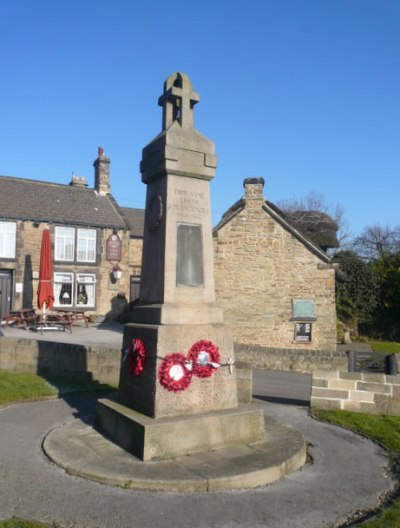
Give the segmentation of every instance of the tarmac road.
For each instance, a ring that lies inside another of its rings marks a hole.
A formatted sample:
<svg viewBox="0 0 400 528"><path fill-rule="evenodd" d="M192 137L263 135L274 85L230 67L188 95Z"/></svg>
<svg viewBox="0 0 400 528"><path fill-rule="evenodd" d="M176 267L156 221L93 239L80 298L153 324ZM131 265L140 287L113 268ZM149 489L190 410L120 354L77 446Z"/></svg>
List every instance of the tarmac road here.
<svg viewBox="0 0 400 528"><path fill-rule="evenodd" d="M310 450L314 463L272 485L248 491L191 494L152 492L140 492L110 487L69 475L46 459L41 449L41 442L46 433L55 426L71 419L79 419L93 412L95 400L83 397L15 405L0 409L0 519L15 516L57 523L64 528L124 528L195 527L235 528L240 527L259 528L321 528L335 525L353 512L377 505L379 495L393 486L395 482L385 472L387 457L378 446L349 432L311 419L305 406L265 402L266 427L270 416L297 428L311 445ZM309 382L306 377L287 373L265 373L257 371L254 376L254 392L265 399L284 399L301 404L305 402L309 393Z"/></svg>

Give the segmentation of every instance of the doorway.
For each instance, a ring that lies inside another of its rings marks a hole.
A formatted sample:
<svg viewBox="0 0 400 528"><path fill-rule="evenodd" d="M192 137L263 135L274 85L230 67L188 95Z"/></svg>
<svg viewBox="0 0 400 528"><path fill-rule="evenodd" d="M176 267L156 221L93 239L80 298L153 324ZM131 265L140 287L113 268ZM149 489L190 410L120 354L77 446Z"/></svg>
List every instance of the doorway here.
<svg viewBox="0 0 400 528"><path fill-rule="evenodd" d="M12 300L12 272L9 270L0 270L0 319L2 319L7 315L8 315L11 310Z"/></svg>

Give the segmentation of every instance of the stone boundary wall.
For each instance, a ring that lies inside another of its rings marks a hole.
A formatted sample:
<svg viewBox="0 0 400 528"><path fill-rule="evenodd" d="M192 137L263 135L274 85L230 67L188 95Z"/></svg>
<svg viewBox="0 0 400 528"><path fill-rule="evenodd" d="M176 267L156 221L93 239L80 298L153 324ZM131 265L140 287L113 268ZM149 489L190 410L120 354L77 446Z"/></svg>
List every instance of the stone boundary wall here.
<svg viewBox="0 0 400 528"><path fill-rule="evenodd" d="M309 373L317 369L325 369L330 370L337 369L342 370L347 369L348 361L346 352L334 351L275 348L257 345L234 343L234 348L236 361L245 363L252 366L252 368Z"/></svg>
<svg viewBox="0 0 400 528"><path fill-rule="evenodd" d="M117 386L119 381L120 360L121 352L117 349L71 344L58 343L46 341L0 337L0 369L18 372L29 372L37 374L45 374L50 372L56 375L72 375L84 378L90 377L101 383L106 383Z"/></svg>
<svg viewBox="0 0 400 528"><path fill-rule="evenodd" d="M70 344L66 344L46 341L0 337L0 370L19 372L28 372L43 375L50 373L61 376L71 375L84 378L90 378L101 383L107 383L113 386L118 386L119 379L121 351L117 349ZM240 402L249 403L252 399L252 369L248 365L237 362L237 377L238 397Z"/></svg>
<svg viewBox="0 0 400 528"><path fill-rule="evenodd" d="M382 374L347 372L342 371L316 370L312 375L311 408L315 408L327 410L344 410L374 414L383 414L400 416L400 375L395 376Z"/></svg>

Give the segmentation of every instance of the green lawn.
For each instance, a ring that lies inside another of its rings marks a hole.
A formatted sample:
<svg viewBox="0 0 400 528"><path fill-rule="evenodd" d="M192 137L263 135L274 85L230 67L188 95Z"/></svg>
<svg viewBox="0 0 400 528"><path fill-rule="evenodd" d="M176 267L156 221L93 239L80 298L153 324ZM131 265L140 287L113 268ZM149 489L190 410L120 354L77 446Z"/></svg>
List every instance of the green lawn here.
<svg viewBox="0 0 400 528"><path fill-rule="evenodd" d="M36 522L32 521L28 521L13 517L13 518L4 521L0 521L0 528L50 528L50 526L46 524Z"/></svg>
<svg viewBox="0 0 400 528"><path fill-rule="evenodd" d="M389 450L393 469L396 473L398 479L400 479L400 417L396 417L379 415L371 415L360 413L356 413L345 411L332 411L314 410L314 414L318 417L333 424L342 426L352 430L357 433L365 435L378 441ZM383 509L377 516L370 520L361 524L367 528L400 528L400 498L396 498L387 508Z"/></svg>
<svg viewBox="0 0 400 528"><path fill-rule="evenodd" d="M116 388L105 384L101 384L95 381L77 379L70 377L60 377L48 376L45 378L34 374L24 373L19 373L4 371L0 371L0 405L26 401L33 401L57 396L70 393L81 392L88 392L113 390Z"/></svg>
<svg viewBox="0 0 400 528"><path fill-rule="evenodd" d="M389 354L396 353L400 353L400 343L395 342L375 341L370 341L369 343L374 352L385 352Z"/></svg>
<svg viewBox="0 0 400 528"><path fill-rule="evenodd" d="M57 389L49 384L46 380L36 375L24 373L16 373L4 371L0 371L0 405L9 403L25 401L31 401L58 395Z"/></svg>

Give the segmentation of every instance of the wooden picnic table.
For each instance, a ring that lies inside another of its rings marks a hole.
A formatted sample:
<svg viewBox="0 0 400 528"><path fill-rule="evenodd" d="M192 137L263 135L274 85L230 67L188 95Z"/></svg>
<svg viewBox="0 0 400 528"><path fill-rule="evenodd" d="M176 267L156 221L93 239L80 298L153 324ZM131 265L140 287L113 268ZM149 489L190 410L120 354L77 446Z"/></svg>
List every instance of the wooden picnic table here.
<svg viewBox="0 0 400 528"><path fill-rule="evenodd" d="M8 315L4 318L4 323L6 327L14 323L19 327L19 326L23 325L26 330L31 323L35 321L36 317L36 311L32 308L26 309L22 309L10 311Z"/></svg>
<svg viewBox="0 0 400 528"><path fill-rule="evenodd" d="M65 331L66 326L72 335L72 327L78 322L83 321L88 329L89 325L89 318L83 310L63 309L59 309L52 311L40 312L33 309L21 309L12 311L5 317L4 322L5 326L9 326L10 324L14 324L19 327L22 325L26 330L30 326L33 330L42 332L46 329L59 329L60 326Z"/></svg>
<svg viewBox="0 0 400 528"><path fill-rule="evenodd" d="M89 318L84 311L80 310L68 309L56 309L54 313L58 313L62 315L68 315L74 324L79 321L83 321L84 322L86 327L88 328L89 326Z"/></svg>
<svg viewBox="0 0 400 528"><path fill-rule="evenodd" d="M45 314L43 313L36 315L36 320L34 326L35 331L40 331L41 334L43 334L43 330L58 330L61 328L64 332L67 326L72 334L73 321L71 316L67 313L47 312Z"/></svg>

